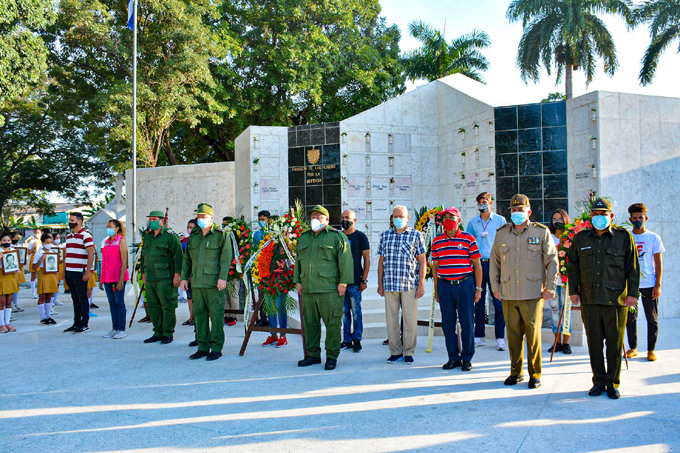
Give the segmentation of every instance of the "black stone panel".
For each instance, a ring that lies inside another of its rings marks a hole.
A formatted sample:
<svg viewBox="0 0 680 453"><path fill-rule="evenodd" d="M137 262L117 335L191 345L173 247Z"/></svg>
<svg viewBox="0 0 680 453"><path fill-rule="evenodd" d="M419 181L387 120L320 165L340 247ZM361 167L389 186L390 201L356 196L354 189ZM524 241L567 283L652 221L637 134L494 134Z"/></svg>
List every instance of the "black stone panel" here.
<svg viewBox="0 0 680 453"><path fill-rule="evenodd" d="M561 126L559 127L550 127L542 129L543 133L543 150L563 150L567 149L567 130L566 126Z"/></svg>
<svg viewBox="0 0 680 453"><path fill-rule="evenodd" d="M563 102L547 102L541 104L542 110L542 123L543 127L560 126L564 126L567 124L566 119L566 102L562 101Z"/></svg>
<svg viewBox="0 0 680 453"><path fill-rule="evenodd" d="M322 156L322 160L323 164L333 164L340 165L340 144L333 144L331 145L326 145L322 147L323 151Z"/></svg>
<svg viewBox="0 0 680 453"><path fill-rule="evenodd" d="M545 217L546 225L548 225L551 220L552 212L557 209L562 209L568 211L568 198L560 198L558 199L545 199L544 202Z"/></svg>
<svg viewBox="0 0 680 453"><path fill-rule="evenodd" d="M340 164L323 164L322 172L324 184L337 184L340 179Z"/></svg>
<svg viewBox="0 0 680 453"><path fill-rule="evenodd" d="M304 166L306 158L305 155L305 151L304 147L295 147L293 148L289 148L288 155L288 164L290 167L295 166Z"/></svg>
<svg viewBox="0 0 680 453"><path fill-rule="evenodd" d="M325 128L325 124L315 124L311 126L311 144L319 146L326 144Z"/></svg>
<svg viewBox="0 0 680 453"><path fill-rule="evenodd" d="M530 105L518 106L518 129L539 128L541 127L541 104L534 104Z"/></svg>
<svg viewBox="0 0 680 453"><path fill-rule="evenodd" d="M324 203L323 201L324 206L335 205L341 205L341 185L327 185L323 187L323 197Z"/></svg>
<svg viewBox="0 0 680 453"><path fill-rule="evenodd" d="M544 183L545 187L544 192L544 197L547 199L564 198L568 198L568 177L565 173L564 175L546 175L544 178Z"/></svg>
<svg viewBox="0 0 680 453"><path fill-rule="evenodd" d="M542 152L534 152L532 153L523 153L519 154L519 175L524 176L541 175L543 170L542 159Z"/></svg>
<svg viewBox="0 0 680 453"><path fill-rule="evenodd" d="M303 129L303 126L299 126L297 129L297 145L298 147L303 146L307 146L311 145L311 134L309 129Z"/></svg>
<svg viewBox="0 0 680 453"><path fill-rule="evenodd" d="M512 131L496 132L495 135L495 139L496 153L501 154L516 153L517 151L518 138L517 137L517 130Z"/></svg>
<svg viewBox="0 0 680 453"><path fill-rule="evenodd" d="M568 170L567 151L554 151L550 152L543 152L543 173L548 175L553 174L567 174Z"/></svg>
<svg viewBox="0 0 680 453"><path fill-rule="evenodd" d="M332 127L328 126L326 129L326 144L339 144L340 142L340 128L338 127Z"/></svg>
<svg viewBox="0 0 680 453"><path fill-rule="evenodd" d="M544 218L544 213L543 200L539 198L535 200L530 200L532 213L529 219L534 222L545 223Z"/></svg>
<svg viewBox="0 0 680 453"><path fill-rule="evenodd" d="M300 200L303 206L305 202L305 187L289 187L289 206L294 207L296 200Z"/></svg>
<svg viewBox="0 0 680 453"><path fill-rule="evenodd" d="M519 181L519 192L527 196L531 200L541 200L543 197L543 176L520 176Z"/></svg>
<svg viewBox="0 0 680 453"><path fill-rule="evenodd" d="M308 206L313 207L316 205L323 205L323 185L308 185L306 188L306 193L305 204ZM312 213L309 209L307 213Z"/></svg>
<svg viewBox="0 0 680 453"><path fill-rule="evenodd" d="M288 129L288 146L289 148L297 146L296 132L295 128L292 127Z"/></svg>
<svg viewBox="0 0 680 453"><path fill-rule="evenodd" d="M518 131L518 146L519 152L524 152L539 151L542 149L542 145L541 128L536 128L534 129L527 129Z"/></svg>
<svg viewBox="0 0 680 453"><path fill-rule="evenodd" d="M514 195L518 193L518 177L514 176L515 177L500 177L496 179L497 189L497 198L500 200L510 200Z"/></svg>
<svg viewBox="0 0 680 453"><path fill-rule="evenodd" d="M326 208L329 212L329 224L334 227L338 228L341 220L341 216L342 210L341 205L327 205Z"/></svg>
<svg viewBox="0 0 680 453"><path fill-rule="evenodd" d="M499 177L517 176L518 172L518 155L513 153L514 154L496 154L496 176Z"/></svg>
<svg viewBox="0 0 680 453"><path fill-rule="evenodd" d="M495 203L495 210L496 214L503 216L506 220L508 222L510 222L510 200L497 200Z"/></svg>
<svg viewBox="0 0 680 453"><path fill-rule="evenodd" d="M496 108L494 112L495 126L496 131L512 130L517 129L517 107L505 107L503 108Z"/></svg>
<svg viewBox="0 0 680 453"><path fill-rule="evenodd" d="M303 187L304 189L305 183L306 173L303 167L289 167L289 187Z"/></svg>

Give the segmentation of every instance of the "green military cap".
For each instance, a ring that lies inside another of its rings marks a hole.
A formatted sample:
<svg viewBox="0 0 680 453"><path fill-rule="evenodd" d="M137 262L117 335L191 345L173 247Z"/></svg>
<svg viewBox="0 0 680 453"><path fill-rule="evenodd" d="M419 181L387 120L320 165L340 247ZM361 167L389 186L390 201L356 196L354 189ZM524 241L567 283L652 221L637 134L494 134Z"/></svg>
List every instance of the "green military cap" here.
<svg viewBox="0 0 680 453"><path fill-rule="evenodd" d="M209 215L214 216L214 212L212 206L208 204L204 203L200 203L196 211L195 210L196 214L205 214Z"/></svg>
<svg viewBox="0 0 680 453"><path fill-rule="evenodd" d="M612 205L609 200L601 197L596 199L595 199L591 208L591 210L599 210L612 211Z"/></svg>
<svg viewBox="0 0 680 453"><path fill-rule="evenodd" d="M327 209L324 207L320 205L317 205L312 208L311 212L318 212L324 215L328 218L329 217L329 213Z"/></svg>
<svg viewBox="0 0 680 453"><path fill-rule="evenodd" d="M530 202L528 197L522 194L516 194L511 198L510 205L510 209L517 207L530 207Z"/></svg>
<svg viewBox="0 0 680 453"><path fill-rule="evenodd" d="M150 212L150 214L146 217L155 217L164 218L165 216L164 212L160 210L154 210Z"/></svg>

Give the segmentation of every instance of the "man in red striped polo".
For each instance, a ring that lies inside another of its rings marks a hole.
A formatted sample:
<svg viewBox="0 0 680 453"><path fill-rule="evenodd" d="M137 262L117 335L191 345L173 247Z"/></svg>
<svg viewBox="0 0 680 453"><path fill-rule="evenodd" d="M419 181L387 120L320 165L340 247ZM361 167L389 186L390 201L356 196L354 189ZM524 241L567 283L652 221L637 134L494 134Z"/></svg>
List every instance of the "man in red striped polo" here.
<svg viewBox="0 0 680 453"><path fill-rule="evenodd" d="M445 341L449 360L442 368L448 370L459 367L464 371L472 370L471 361L475 351L474 340L474 305L481 300L482 282L483 273L480 260L481 256L474 236L461 229L461 214L457 208L449 207L440 213L443 219L444 233L436 237L433 242L431 255L432 259L432 274L434 279L435 297L440 306ZM458 318L461 325L462 333L461 337L462 351L459 350L457 327Z"/></svg>
<svg viewBox="0 0 680 453"><path fill-rule="evenodd" d="M94 244L92 236L83 229L83 215L79 212L72 212L69 216L69 228L71 232L66 236L65 253L64 280L70 291L74 309L74 324L63 332L83 333L89 331L89 306L87 294L87 287L94 258Z"/></svg>

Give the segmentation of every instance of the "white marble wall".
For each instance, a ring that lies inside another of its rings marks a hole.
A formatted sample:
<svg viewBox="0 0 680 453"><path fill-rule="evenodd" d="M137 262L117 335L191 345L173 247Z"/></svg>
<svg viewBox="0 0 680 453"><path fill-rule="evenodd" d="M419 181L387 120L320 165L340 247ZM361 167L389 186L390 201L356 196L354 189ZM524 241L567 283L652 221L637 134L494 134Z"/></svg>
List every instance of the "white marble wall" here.
<svg viewBox="0 0 680 453"><path fill-rule="evenodd" d="M613 146L610 135L600 136L600 128L603 121L598 105L598 92L594 92L569 100L567 104L568 187L569 199L569 212L572 217L579 214L581 210L579 203L583 200L587 199L591 191L599 192L599 179L600 171L598 159L598 150L602 147L609 148Z"/></svg>

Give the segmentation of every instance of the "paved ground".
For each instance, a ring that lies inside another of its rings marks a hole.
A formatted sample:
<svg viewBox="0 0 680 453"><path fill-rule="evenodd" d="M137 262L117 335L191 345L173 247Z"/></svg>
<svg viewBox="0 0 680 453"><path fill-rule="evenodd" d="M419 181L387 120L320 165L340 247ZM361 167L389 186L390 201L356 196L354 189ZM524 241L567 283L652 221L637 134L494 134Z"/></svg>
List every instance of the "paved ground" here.
<svg viewBox="0 0 680 453"><path fill-rule="evenodd" d="M179 325L172 345L142 344L142 340L150 335L150 325L135 323L124 340L102 339L102 335L111 328L107 305L101 292L96 297L99 317L90 321L91 333L76 335L61 333L73 317L70 302L59 308L59 326L40 326L34 301L26 298L24 289L20 303L28 308L14 324L19 332L0 335L4 379L0 394L0 451L16 452L193 451L333 452L444 451L505 452L668 451L680 448L680 352L676 347L680 331L677 319L662 319L657 363L635 358L622 376L621 399L615 402L605 397L589 398L587 392L591 385L587 351L579 346L570 357L559 354L551 365L544 354L543 387L530 391L525 383L512 388L501 385L509 370L507 353L484 347L477 350L471 373L444 371L445 353L442 337L436 338L434 353L424 353L426 338L420 337L414 366L385 364L389 350L378 340L366 340L362 353L342 352L337 370L328 373L318 366L301 369L295 365L302 356L300 337L291 337L289 346L279 350L259 347L266 335L258 332L243 358L237 355L244 335L242 324L226 328L225 356L216 362L190 361L192 328ZM187 318L188 308L181 303L177 316L180 323ZM646 338L645 328L641 326L640 337Z"/></svg>

